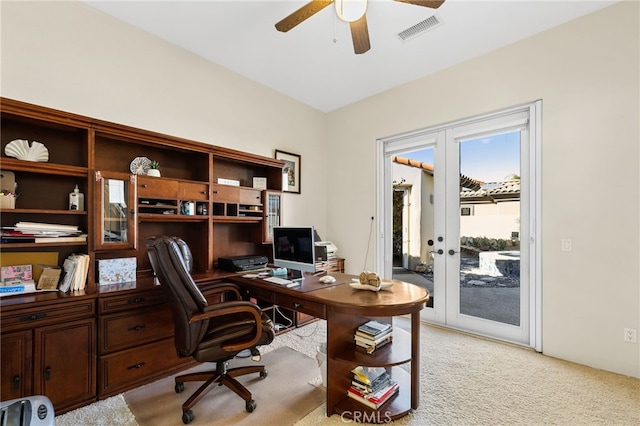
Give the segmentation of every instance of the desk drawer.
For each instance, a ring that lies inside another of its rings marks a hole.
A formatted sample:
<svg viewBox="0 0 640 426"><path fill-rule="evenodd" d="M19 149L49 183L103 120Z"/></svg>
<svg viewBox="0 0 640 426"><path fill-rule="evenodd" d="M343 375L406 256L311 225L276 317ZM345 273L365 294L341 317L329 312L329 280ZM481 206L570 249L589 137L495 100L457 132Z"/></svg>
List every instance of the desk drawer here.
<svg viewBox="0 0 640 426"><path fill-rule="evenodd" d="M127 309L131 309L159 305L167 302L160 288L155 291L152 291L140 293L135 293L131 294L100 298L99 302L100 306L100 313L103 314L121 311Z"/></svg>
<svg viewBox="0 0 640 426"><path fill-rule="evenodd" d="M172 314L167 304L161 306L152 308L130 311L100 317L100 353L103 354L139 345L164 338L173 336L173 327Z"/></svg>
<svg viewBox="0 0 640 426"><path fill-rule="evenodd" d="M21 309L13 310L2 309L1 321L3 331L16 328L32 327L45 325L55 321L71 321L78 318L87 317L95 315L95 299L84 299L79 301L64 301L59 303L34 307L30 305Z"/></svg>
<svg viewBox="0 0 640 426"><path fill-rule="evenodd" d="M244 300L248 300L252 298L256 299L259 301L266 302L272 304L276 303L275 302L274 292L270 291L259 288L247 287L241 286L241 294Z"/></svg>
<svg viewBox="0 0 640 426"><path fill-rule="evenodd" d="M323 304L309 301L300 300L299 298L281 294L276 295L276 304L280 306L310 315L319 318L326 318L325 310L325 306Z"/></svg>
<svg viewBox="0 0 640 426"><path fill-rule="evenodd" d="M99 395L113 394L132 387L139 383L147 382L156 377L166 375L169 370L181 364L186 364L193 361L192 358L179 358L176 354L173 338L157 342L119 352L114 354L107 355L100 357Z"/></svg>

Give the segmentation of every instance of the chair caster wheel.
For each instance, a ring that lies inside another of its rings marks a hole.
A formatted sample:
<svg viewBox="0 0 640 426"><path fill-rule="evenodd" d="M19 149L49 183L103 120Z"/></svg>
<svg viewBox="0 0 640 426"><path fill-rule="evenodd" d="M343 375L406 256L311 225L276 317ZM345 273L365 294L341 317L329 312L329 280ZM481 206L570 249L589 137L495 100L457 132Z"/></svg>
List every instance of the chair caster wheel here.
<svg viewBox="0 0 640 426"><path fill-rule="evenodd" d="M250 400L246 402L246 411L250 413L254 411L257 406L256 402L254 400Z"/></svg>
<svg viewBox="0 0 640 426"><path fill-rule="evenodd" d="M268 371L269 370L265 369L259 373L260 378L264 379L265 378L268 376Z"/></svg>
<svg viewBox="0 0 640 426"><path fill-rule="evenodd" d="M191 410L187 410L189 411L184 412L182 416L182 420L184 424L188 424L194 419L194 415L192 411Z"/></svg>
<svg viewBox="0 0 640 426"><path fill-rule="evenodd" d="M182 382L177 382L174 388L176 393L180 393L184 391L184 383Z"/></svg>

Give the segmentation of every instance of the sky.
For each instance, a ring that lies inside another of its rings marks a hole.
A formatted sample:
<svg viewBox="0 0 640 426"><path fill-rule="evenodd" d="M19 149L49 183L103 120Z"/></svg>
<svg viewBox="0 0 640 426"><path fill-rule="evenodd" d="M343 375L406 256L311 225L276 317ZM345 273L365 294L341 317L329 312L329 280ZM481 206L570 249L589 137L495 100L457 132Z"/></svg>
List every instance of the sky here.
<svg viewBox="0 0 640 426"><path fill-rule="evenodd" d="M460 142L460 173L477 180L485 182L501 181L514 174L520 176L520 131L515 131L510 133L506 133L488 137ZM433 148L400 154L403 157L413 159L433 165Z"/></svg>

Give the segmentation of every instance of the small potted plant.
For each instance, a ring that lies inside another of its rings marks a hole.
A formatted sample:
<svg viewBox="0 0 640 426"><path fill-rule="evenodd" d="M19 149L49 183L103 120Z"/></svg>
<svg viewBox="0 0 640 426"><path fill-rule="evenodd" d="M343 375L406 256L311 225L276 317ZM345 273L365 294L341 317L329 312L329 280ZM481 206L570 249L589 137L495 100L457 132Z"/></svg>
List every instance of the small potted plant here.
<svg viewBox="0 0 640 426"><path fill-rule="evenodd" d="M147 171L147 175L150 176L160 177L161 175L159 168L159 162L157 161L152 161L149 166L149 170Z"/></svg>

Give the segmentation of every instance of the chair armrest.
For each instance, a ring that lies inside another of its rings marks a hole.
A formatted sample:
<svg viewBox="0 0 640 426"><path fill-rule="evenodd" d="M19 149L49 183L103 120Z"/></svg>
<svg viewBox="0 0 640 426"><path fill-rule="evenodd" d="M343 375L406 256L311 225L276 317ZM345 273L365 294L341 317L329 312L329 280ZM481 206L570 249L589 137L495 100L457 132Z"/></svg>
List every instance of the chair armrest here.
<svg viewBox="0 0 640 426"><path fill-rule="evenodd" d="M209 318L219 317L233 314L244 313L252 314L256 328L255 334L251 339L235 343L224 344L222 347L225 351L231 352L253 347L259 340L262 334L262 312L258 306L248 301L230 301L208 306L201 312L192 315L189 320L189 324Z"/></svg>
<svg viewBox="0 0 640 426"><path fill-rule="evenodd" d="M232 292L235 296L235 300L242 300L242 299L239 287L236 284L224 282L226 283L219 283L211 285L206 287L206 291L209 295L211 293L215 294L227 292Z"/></svg>

